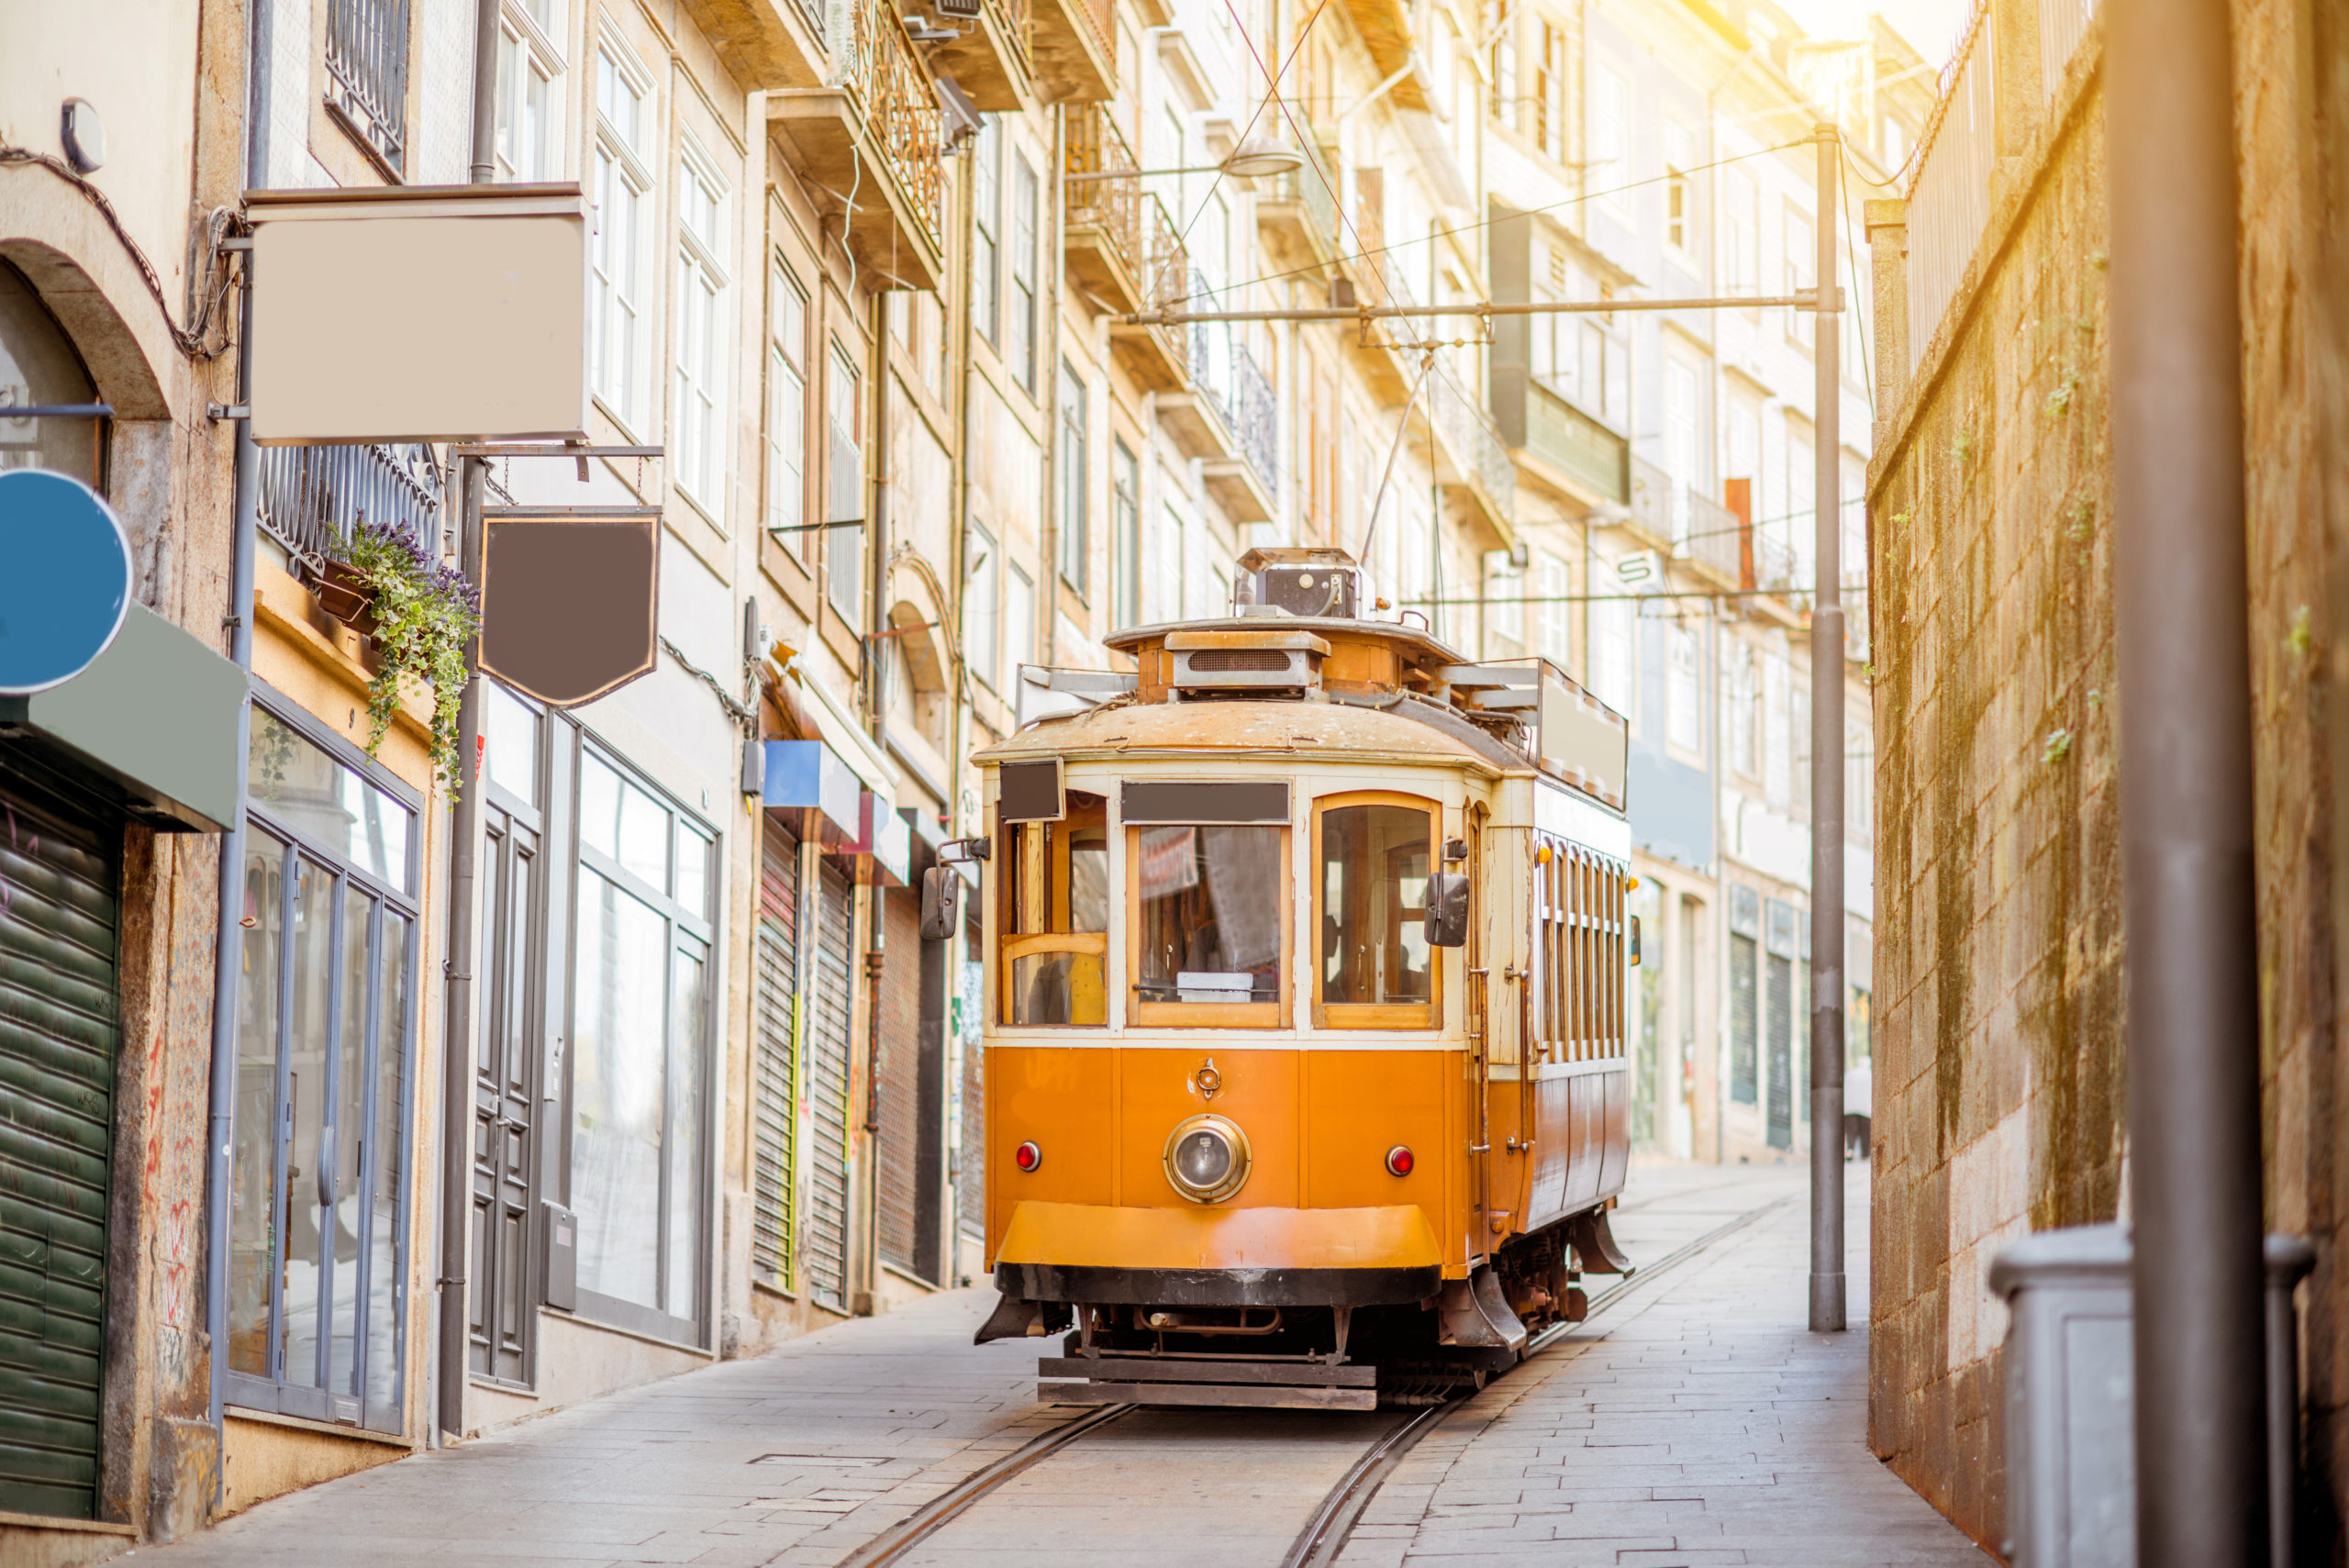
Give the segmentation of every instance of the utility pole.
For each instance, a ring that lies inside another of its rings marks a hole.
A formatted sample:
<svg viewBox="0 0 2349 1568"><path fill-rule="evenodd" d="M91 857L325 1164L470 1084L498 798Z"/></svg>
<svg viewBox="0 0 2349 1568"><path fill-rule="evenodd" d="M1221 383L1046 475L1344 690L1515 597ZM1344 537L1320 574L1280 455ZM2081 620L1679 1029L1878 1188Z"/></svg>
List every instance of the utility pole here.
<svg viewBox="0 0 2349 1568"><path fill-rule="evenodd" d="M1840 300L1835 222L1841 139L1834 124L1822 122L1814 128L1818 152L1814 333L1815 562L1811 638L1810 1118L1811 1129L1811 1252L1809 1327L1814 1332L1844 1330L1847 1327L1842 1133L1844 1083L1844 829L1843 788L1844 619L1840 599Z"/></svg>

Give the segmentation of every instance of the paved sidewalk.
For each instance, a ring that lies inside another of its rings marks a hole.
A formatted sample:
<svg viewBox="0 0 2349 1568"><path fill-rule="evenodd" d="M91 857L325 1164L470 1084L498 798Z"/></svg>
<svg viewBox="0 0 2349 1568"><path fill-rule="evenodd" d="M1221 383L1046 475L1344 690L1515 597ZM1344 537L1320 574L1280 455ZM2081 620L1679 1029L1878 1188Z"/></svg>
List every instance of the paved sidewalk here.
<svg viewBox="0 0 2349 1568"><path fill-rule="evenodd" d="M1372 1568L1445 1564L1703 1568L1715 1564L1785 1564L1791 1568L1888 1564L1981 1568L1991 1561L1872 1455L1865 1446L1867 1331L1817 1336L1807 1331L1809 1220L1804 1170L1753 1171L1752 1184L1782 1185L1793 1201L1618 1302L1590 1325L1573 1351L1562 1345L1479 1395L1404 1461L1357 1526L1342 1562ZM1863 1315L1866 1305L1867 1171L1848 1166L1851 1308ZM1645 1225L1628 1201L1617 1232L1640 1262L1663 1254L1634 1240ZM1698 1179L1682 1170L1669 1179L1692 1193Z"/></svg>

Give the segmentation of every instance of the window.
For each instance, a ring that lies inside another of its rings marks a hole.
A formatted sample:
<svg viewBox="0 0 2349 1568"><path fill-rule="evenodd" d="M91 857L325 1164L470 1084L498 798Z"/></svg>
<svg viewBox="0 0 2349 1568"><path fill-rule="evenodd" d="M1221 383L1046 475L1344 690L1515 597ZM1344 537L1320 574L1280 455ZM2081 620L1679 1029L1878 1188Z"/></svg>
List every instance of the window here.
<svg viewBox="0 0 2349 1568"><path fill-rule="evenodd" d="M1781 291L1790 295L1810 287L1816 262L1815 231L1809 217L1790 207L1785 212L1783 226L1784 246ZM1787 307L1787 333L1789 338L1807 346L1814 343L1815 321L1812 311L1796 306Z"/></svg>
<svg viewBox="0 0 2349 1568"><path fill-rule="evenodd" d="M1688 176L1675 165L1668 168L1665 184L1665 241L1670 247L1684 250L1687 248L1691 219L1691 193Z"/></svg>
<svg viewBox="0 0 2349 1568"><path fill-rule="evenodd" d="M406 118L409 68L405 5L395 10L378 0L331 0L326 10L325 61L328 72L326 105L395 178L404 173L408 128Z"/></svg>
<svg viewBox="0 0 2349 1568"><path fill-rule="evenodd" d="M865 517L863 457L861 375L855 362L836 341L829 354L827 397L829 462L828 522L852 523ZM836 527L824 529L828 595L833 609L852 628L863 628L864 529L861 527Z"/></svg>
<svg viewBox="0 0 2349 1568"><path fill-rule="evenodd" d="M582 1310L628 1329L700 1342L705 1314L702 1288L707 1253L712 873L718 861L709 832L591 748L581 753L573 1042L571 1203L578 1217L577 1279Z"/></svg>
<svg viewBox="0 0 2349 1568"><path fill-rule="evenodd" d="M1731 761L1736 773L1748 779L1758 779L1760 773L1756 721L1758 685L1753 647L1743 639L1731 639L1728 646L1728 678L1725 687Z"/></svg>
<svg viewBox="0 0 2349 1568"><path fill-rule="evenodd" d="M1406 795L1364 795L1326 797L1317 803L1314 849L1315 929L1319 934L1314 984L1314 1023L1319 1028L1433 1028L1439 1023L1439 978L1432 952L1424 940L1425 898L1429 876L1437 865L1439 813L1431 802Z"/></svg>
<svg viewBox="0 0 2349 1568"><path fill-rule="evenodd" d="M498 178L503 181L538 182L556 178L559 172L559 95L553 83L562 72L560 8L555 0L506 0L501 16L497 59L495 149Z"/></svg>
<svg viewBox="0 0 2349 1568"><path fill-rule="evenodd" d="M973 326L991 345L998 342L998 296L1000 286L1000 261L997 237L1000 222L1000 170L1003 140L996 117L988 115L984 119L973 147L973 232L971 267L971 307Z"/></svg>
<svg viewBox="0 0 2349 1568"><path fill-rule="evenodd" d="M1487 657L1508 657L1523 652L1525 642L1525 617L1524 611L1525 573L1513 565L1508 550L1490 550L1484 553L1488 630L1502 647L1487 649Z"/></svg>
<svg viewBox="0 0 2349 1568"><path fill-rule="evenodd" d="M1213 783L1128 781L1121 804L1127 840L1129 968L1134 978L1132 1019L1137 1025L1171 1024L1204 1027L1278 1026L1286 1012L1287 841L1288 785L1283 781Z"/></svg>
<svg viewBox="0 0 2349 1568"><path fill-rule="evenodd" d="M1702 749L1700 653L1697 628L1685 621L1675 621L1667 629L1668 685L1667 690L1667 736L1669 744L1693 752Z"/></svg>
<svg viewBox="0 0 2349 1568"><path fill-rule="evenodd" d="M722 487L727 458L723 404L729 333L725 308L726 272L718 261L725 246L726 192L720 181L690 151L680 161L680 246L675 372L676 477L680 486L718 521L723 522Z"/></svg>
<svg viewBox="0 0 2349 1568"><path fill-rule="evenodd" d="M1696 228L1696 195L1688 171L1697 161L1695 135L1686 124L1667 118L1663 133L1665 170L1664 197L1665 243L1681 253L1679 260L1692 266Z"/></svg>
<svg viewBox="0 0 2349 1568"><path fill-rule="evenodd" d="M1567 562L1544 551L1535 556L1538 575L1539 619L1538 652L1563 669L1570 663L1570 604L1566 602L1572 591Z"/></svg>
<svg viewBox="0 0 2349 1568"><path fill-rule="evenodd" d="M1591 72L1589 177L1598 184L1599 194L1612 200L1611 187L1620 186L1630 180L1630 87L1623 74L1608 64L1594 64Z"/></svg>
<svg viewBox="0 0 2349 1568"><path fill-rule="evenodd" d="M1751 1106L1758 1104L1758 943L1753 935L1734 931L1730 938L1731 1041L1731 1098L1734 1104Z"/></svg>
<svg viewBox="0 0 2349 1568"><path fill-rule="evenodd" d="M1724 282L1731 292L1753 292L1758 279L1756 190L1751 172L1733 164L1722 172L1722 271Z"/></svg>
<svg viewBox="0 0 2349 1568"><path fill-rule="evenodd" d="M1665 462L1671 476L1670 521L1675 554L1685 553L1690 527L1688 492L1703 486L1699 382L1696 370L1682 359L1667 355L1664 365Z"/></svg>
<svg viewBox="0 0 2349 1568"><path fill-rule="evenodd" d="M1628 428L1629 403L1629 357L1622 344L1603 325L1586 319L1580 324L1575 402L1620 432Z"/></svg>
<svg viewBox="0 0 2349 1568"><path fill-rule="evenodd" d="M1492 23L1490 61L1492 85L1491 116L1497 123L1515 130L1520 121L1515 17L1504 8Z"/></svg>
<svg viewBox="0 0 2349 1568"><path fill-rule="evenodd" d="M974 673L990 688L1000 689L1000 616L997 605L998 568L996 542L987 531L974 520L967 535L963 609L963 651Z"/></svg>
<svg viewBox="0 0 2349 1568"><path fill-rule="evenodd" d="M1763 662L1764 779L1765 800L1774 807L1784 811L1791 806L1793 784L1792 749L1788 728L1790 717L1790 666L1787 655L1775 651L1765 655Z"/></svg>
<svg viewBox="0 0 2349 1568"><path fill-rule="evenodd" d="M1564 34L1557 26L1544 21L1540 27L1540 50L1534 97L1534 138L1537 145L1553 159L1564 161L1566 155L1564 95L1566 52Z"/></svg>
<svg viewBox="0 0 2349 1568"><path fill-rule="evenodd" d="M1060 578L1081 595L1087 595L1089 550L1087 522L1088 479L1087 463L1088 389L1064 359L1061 363L1057 450L1055 455L1058 500L1056 514Z"/></svg>
<svg viewBox="0 0 2349 1568"><path fill-rule="evenodd" d="M1006 612L1006 631L1009 654L1007 677L1016 677L1018 667L1036 658L1037 632L1037 600L1033 581L1016 564L1009 570Z"/></svg>
<svg viewBox="0 0 2349 1568"><path fill-rule="evenodd" d="M1032 393L1036 388L1038 332L1038 177L1023 155L1015 154L1010 230L1012 294L1009 340L1005 346L1008 372L1018 384Z"/></svg>
<svg viewBox="0 0 2349 1568"><path fill-rule="evenodd" d="M412 805L393 794L357 753L319 741L256 701L249 741L250 828L246 840L228 1269L228 1398L231 1404L393 1432L401 1431L409 1176L406 1116L414 1048L415 945L421 841Z"/></svg>
<svg viewBox="0 0 2349 1568"><path fill-rule="evenodd" d="M640 73L607 50L597 52L596 134L593 155L596 226L591 254L591 361L594 394L623 428L637 428L640 421L641 261L645 223L652 181L640 150L649 91Z"/></svg>
<svg viewBox="0 0 2349 1568"><path fill-rule="evenodd" d="M1121 628L1141 624L1141 579L1142 560L1140 529L1140 473L1136 456L1120 438L1113 442L1113 625Z"/></svg>
<svg viewBox="0 0 2349 1568"><path fill-rule="evenodd" d="M1000 891L998 973L1002 988L997 1021L1012 1027L1100 1027L1108 1024L1107 962L1108 916L1107 796L1069 790L1063 821L1006 824L996 883Z"/></svg>
<svg viewBox="0 0 2349 1568"><path fill-rule="evenodd" d="M805 295L779 259L770 272L769 348L766 428L765 525L780 545L804 563L809 560L809 532L806 528L806 402L807 303Z"/></svg>

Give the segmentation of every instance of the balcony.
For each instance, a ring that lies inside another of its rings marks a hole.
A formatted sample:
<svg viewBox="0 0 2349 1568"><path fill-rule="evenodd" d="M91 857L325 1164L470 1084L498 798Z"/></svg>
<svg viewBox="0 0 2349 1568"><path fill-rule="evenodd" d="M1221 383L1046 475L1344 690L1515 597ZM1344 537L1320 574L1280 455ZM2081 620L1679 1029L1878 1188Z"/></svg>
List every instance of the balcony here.
<svg viewBox="0 0 2349 1568"><path fill-rule="evenodd" d="M409 16L408 0L332 0L327 10L325 61L327 71L326 103L329 110L348 126L386 173L398 180L406 170Z"/></svg>
<svg viewBox="0 0 2349 1568"><path fill-rule="evenodd" d="M1688 486L1685 491L1687 528L1675 539L1676 550L1723 586L1742 586L1743 568L1743 524L1738 514Z"/></svg>
<svg viewBox="0 0 2349 1568"><path fill-rule="evenodd" d="M1413 6L1407 0L1343 0L1342 9L1353 24L1372 59L1375 74L1383 79L1403 70L1412 60L1414 45ZM1389 93L1390 101L1398 108L1422 110L1429 107L1417 73L1403 77Z"/></svg>
<svg viewBox="0 0 2349 1568"><path fill-rule="evenodd" d="M413 537L429 559L440 558L447 492L445 476L425 445L335 445L258 447L258 518L261 528L285 550L295 575L316 584L327 561L341 558L348 536L362 523L388 524Z"/></svg>
<svg viewBox="0 0 2349 1568"><path fill-rule="evenodd" d="M1229 374L1203 387L1233 438L1234 454L1203 462L1202 475L1228 516L1237 524L1274 520L1278 483L1276 403L1270 384L1243 345L1231 341L1227 354L1218 357ZM1227 324L1195 324L1200 327L1220 327L1229 335Z"/></svg>
<svg viewBox="0 0 2349 1568"><path fill-rule="evenodd" d="M1144 392L1171 393L1186 386L1190 380L1190 331L1184 326L1134 326L1112 323L1109 332L1113 355ZM1167 306L1188 298L1190 270L1188 255L1163 205L1154 195L1141 200L1141 220L1145 239L1141 295L1145 308Z"/></svg>
<svg viewBox="0 0 2349 1568"><path fill-rule="evenodd" d="M1517 457L1542 482L1580 499L1586 505L1630 505L1631 494L1629 446L1625 439L1543 384L1526 375L1521 368L1495 367L1492 376L1494 417L1502 439L1515 450Z"/></svg>
<svg viewBox="0 0 2349 1568"><path fill-rule="evenodd" d="M1675 534L1674 518L1675 485L1663 470L1642 459L1632 457L1629 525L1643 545L1661 550L1670 550Z"/></svg>
<svg viewBox="0 0 2349 1568"><path fill-rule="evenodd" d="M1277 258L1284 266L1325 268L1341 254L1337 166L1333 149L1307 140L1298 148L1306 161L1301 168L1275 178L1257 203L1258 227L1275 239Z"/></svg>
<svg viewBox="0 0 2349 1568"><path fill-rule="evenodd" d="M1031 21L1028 37L1028 54L1039 97L1044 103L1106 101L1116 95L1115 52L1110 24L1110 0L1031 0Z"/></svg>
<svg viewBox="0 0 2349 1568"><path fill-rule="evenodd" d="M1140 166L1104 105L1080 105L1066 117L1064 170L1067 176L1064 246L1069 282L1099 310L1117 316L1140 310L1145 296L1141 272L1145 262Z"/></svg>
<svg viewBox="0 0 2349 1568"><path fill-rule="evenodd" d="M944 174L941 156L942 119L931 81L895 10L871 0L830 0L828 32L833 41L831 70L821 88L769 92L766 101L769 127L809 181L834 194L855 193L844 216L844 243L860 268L902 289L937 289L943 282Z"/></svg>
<svg viewBox="0 0 2349 1568"><path fill-rule="evenodd" d="M1029 50L1032 24L1030 0L981 0L975 17L933 15L933 24L964 28L954 40L932 45L928 57L930 67L939 74L951 76L980 110L1012 111L1020 107L1022 91L1033 77Z"/></svg>
<svg viewBox="0 0 2349 1568"><path fill-rule="evenodd" d="M824 84L827 45L823 0L680 0L683 10L712 45L720 61L739 82L750 90L813 89Z"/></svg>
<svg viewBox="0 0 2349 1568"><path fill-rule="evenodd" d="M1517 477L1514 464L1497 429L1482 408L1440 363L1427 380L1426 395L1439 439L1435 467L1440 483L1464 491L1486 517L1487 523L1505 539L1512 536Z"/></svg>

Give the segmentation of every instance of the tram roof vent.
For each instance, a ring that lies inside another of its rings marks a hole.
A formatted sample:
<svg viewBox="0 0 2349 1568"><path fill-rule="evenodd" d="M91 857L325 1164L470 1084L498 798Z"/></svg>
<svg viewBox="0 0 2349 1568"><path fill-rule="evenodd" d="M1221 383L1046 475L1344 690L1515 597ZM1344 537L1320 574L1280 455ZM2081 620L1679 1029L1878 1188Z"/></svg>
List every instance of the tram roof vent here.
<svg viewBox="0 0 2349 1568"><path fill-rule="evenodd" d="M1165 644L1172 667L1167 684L1178 691L1301 691L1319 688L1321 662L1330 651L1325 639L1308 631L1267 629L1235 631L1191 631L1169 633Z"/></svg>

